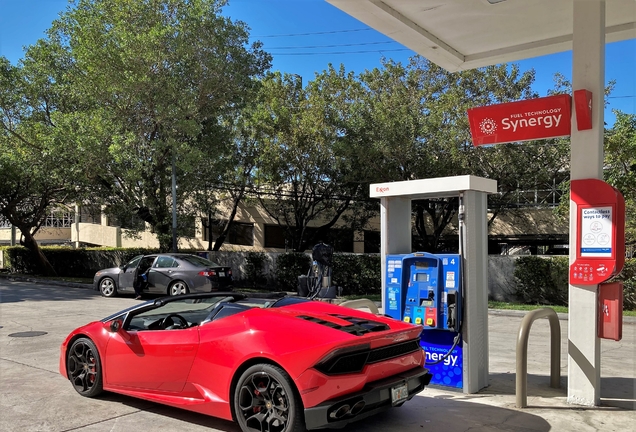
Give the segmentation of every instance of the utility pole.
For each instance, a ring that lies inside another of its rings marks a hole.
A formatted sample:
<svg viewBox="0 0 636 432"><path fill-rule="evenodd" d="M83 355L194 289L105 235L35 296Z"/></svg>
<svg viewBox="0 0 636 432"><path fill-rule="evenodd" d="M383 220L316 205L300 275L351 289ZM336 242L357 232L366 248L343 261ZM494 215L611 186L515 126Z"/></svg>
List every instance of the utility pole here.
<svg viewBox="0 0 636 432"><path fill-rule="evenodd" d="M172 252L178 252L177 239L177 207L176 184L176 157L173 147L172 168L172 224Z"/></svg>

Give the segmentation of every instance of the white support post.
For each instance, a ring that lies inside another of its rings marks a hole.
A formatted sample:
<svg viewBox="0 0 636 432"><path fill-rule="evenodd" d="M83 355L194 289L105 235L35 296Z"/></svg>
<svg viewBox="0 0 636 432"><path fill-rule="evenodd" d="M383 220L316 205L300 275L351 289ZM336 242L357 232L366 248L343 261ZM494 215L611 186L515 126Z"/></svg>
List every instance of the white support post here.
<svg viewBox="0 0 636 432"><path fill-rule="evenodd" d="M74 227L76 232L75 235L75 249L79 249L81 247L80 238L80 218L81 220L80 213L81 209L79 205L80 204L76 204L74 208Z"/></svg>
<svg viewBox="0 0 636 432"><path fill-rule="evenodd" d="M603 179L604 94L605 42L605 1L574 0L573 9L573 59L572 82L573 90L586 89L593 93L592 120L592 130L578 131L574 115L571 137L571 180L591 178ZM569 285L568 360L568 403L587 406L597 406L600 402L600 373L601 367L600 340L597 336L597 306L598 286L589 286ZM576 206L570 201L570 262L574 262L576 255Z"/></svg>
<svg viewBox="0 0 636 432"><path fill-rule="evenodd" d="M381 208L380 212L381 226L381 266L382 306L386 305L385 291L386 285L386 256L389 254L411 253L411 197L382 197L380 201Z"/></svg>
<svg viewBox="0 0 636 432"><path fill-rule="evenodd" d="M487 193L466 190L464 194L465 218L465 233L463 249L464 253L463 261L464 267L464 285L463 292L464 322L462 327L464 380L463 393L473 394L488 386L489 379L488 320L488 291L487 268L488 264L487 243Z"/></svg>

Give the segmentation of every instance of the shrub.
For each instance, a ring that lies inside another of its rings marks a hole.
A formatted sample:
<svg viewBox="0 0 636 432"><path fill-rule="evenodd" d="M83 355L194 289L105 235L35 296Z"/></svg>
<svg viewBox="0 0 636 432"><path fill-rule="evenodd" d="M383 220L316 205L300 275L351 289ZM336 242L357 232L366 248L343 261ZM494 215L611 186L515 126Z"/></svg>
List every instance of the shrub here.
<svg viewBox="0 0 636 432"><path fill-rule="evenodd" d="M622 271L614 280L621 281L623 282L624 293L623 300L623 310L636 310L636 258L631 259L626 259L624 267Z"/></svg>
<svg viewBox="0 0 636 432"><path fill-rule="evenodd" d="M298 284L298 277L307 274L311 265L311 259L307 254L299 252L291 252L287 253L282 253L277 257L274 273L278 289L286 291L296 291Z"/></svg>
<svg viewBox="0 0 636 432"><path fill-rule="evenodd" d="M270 259L265 253L259 252L248 252L245 258L246 263L245 266L245 274L247 281L252 288L263 288L267 283L267 278L265 272L265 263Z"/></svg>
<svg viewBox="0 0 636 432"><path fill-rule="evenodd" d="M514 275L516 283L516 295L526 303L533 304L567 305L569 285L569 257L562 257L542 258L534 256L526 256L516 260ZM623 310L636 310L636 259L625 259L625 264L621 273L611 280L614 281L622 281L624 287Z"/></svg>
<svg viewBox="0 0 636 432"><path fill-rule="evenodd" d="M357 295L380 294L381 290L381 263L380 256L376 254L372 255L359 254L334 254L334 260L332 272L332 284L343 288L343 295Z"/></svg>
<svg viewBox="0 0 636 432"><path fill-rule="evenodd" d="M533 304L559 305L563 306L567 305L568 297L568 257L545 258L534 256L524 256L516 260L515 265L514 276L516 284L516 294L524 303Z"/></svg>
<svg viewBox="0 0 636 432"><path fill-rule="evenodd" d="M58 275L64 277L77 277L92 278L97 270L117 266L125 263L135 256L145 254L156 253L157 249L131 248L116 248L74 249L67 247L51 247L43 246L41 250ZM15 273L38 275L40 271L30 250L22 246L15 246L5 248L5 267Z"/></svg>

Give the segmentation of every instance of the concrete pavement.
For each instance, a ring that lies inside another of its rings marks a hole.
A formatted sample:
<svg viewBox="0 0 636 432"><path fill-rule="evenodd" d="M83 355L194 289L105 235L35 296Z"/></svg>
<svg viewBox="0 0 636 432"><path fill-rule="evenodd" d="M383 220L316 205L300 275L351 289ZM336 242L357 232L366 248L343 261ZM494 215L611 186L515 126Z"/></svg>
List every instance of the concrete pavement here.
<svg viewBox="0 0 636 432"><path fill-rule="evenodd" d="M136 303L131 297L106 299L83 285L66 286L62 283L38 283L0 278L0 430L8 432L19 431L122 431L149 432L159 430L241 432L233 423L123 396L107 394L97 399L81 398L58 372L59 345L71 330L90 321L101 318ZM602 371L601 406L590 408L566 404L567 344L567 316L561 316L561 389L549 388L549 327L547 319L535 321L530 332L528 371L528 409L515 408L515 354L517 334L523 313L492 311L489 315L490 385L477 394L467 395L442 388L428 388L405 405L346 427L350 432L415 431L617 431L636 430L636 326L633 319L626 319L621 342L602 340ZM12 337L16 333L42 331L45 335L29 337Z"/></svg>

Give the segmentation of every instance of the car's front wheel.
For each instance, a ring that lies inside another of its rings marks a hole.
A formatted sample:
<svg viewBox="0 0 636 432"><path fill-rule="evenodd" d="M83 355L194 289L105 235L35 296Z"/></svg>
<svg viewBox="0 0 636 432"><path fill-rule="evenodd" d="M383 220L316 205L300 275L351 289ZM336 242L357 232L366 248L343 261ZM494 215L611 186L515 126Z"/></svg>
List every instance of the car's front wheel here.
<svg viewBox="0 0 636 432"><path fill-rule="evenodd" d="M100 285L99 285L102 296L107 297L113 297L117 295L117 290L116 285L113 279L109 277L105 277L100 281Z"/></svg>
<svg viewBox="0 0 636 432"><path fill-rule="evenodd" d="M89 338L80 338L75 340L68 351L66 361L67 375L77 392L83 396L90 397L94 397L102 393L103 389L101 363L98 351L94 343Z"/></svg>
<svg viewBox="0 0 636 432"><path fill-rule="evenodd" d="M234 394L233 401L234 415L243 432L258 431L285 432L304 432L305 428L302 404L292 385L292 380L286 372L277 366L266 364L258 364L246 370L239 379Z"/></svg>
<svg viewBox="0 0 636 432"><path fill-rule="evenodd" d="M182 281L175 281L169 286L168 290L168 294L171 296L176 296L186 294L189 292L188 287L186 283Z"/></svg>

